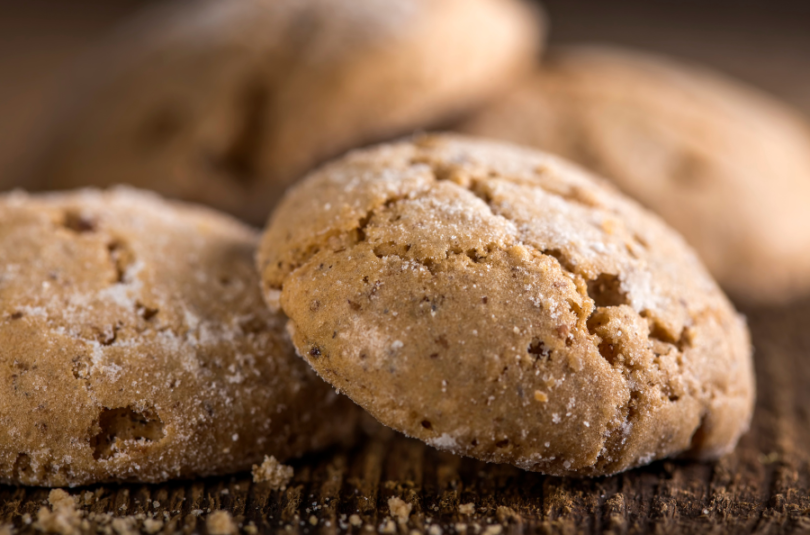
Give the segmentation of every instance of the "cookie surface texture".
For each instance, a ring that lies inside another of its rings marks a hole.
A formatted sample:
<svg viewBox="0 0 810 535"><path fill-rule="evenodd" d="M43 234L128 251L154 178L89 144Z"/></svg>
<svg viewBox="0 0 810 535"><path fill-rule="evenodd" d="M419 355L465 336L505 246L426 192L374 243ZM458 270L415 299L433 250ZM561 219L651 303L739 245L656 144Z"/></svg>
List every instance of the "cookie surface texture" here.
<svg viewBox="0 0 810 535"><path fill-rule="evenodd" d="M102 481L155 481L245 470L268 454L285 460L350 436L354 416L348 400L339 396L297 357L285 331L283 317L269 312L263 303L253 259L258 239L257 233L226 216L204 209L163 201L156 196L127 189L33 196L14 192L0 199L0 482L52 486L87 484Z"/></svg>
<svg viewBox="0 0 810 535"><path fill-rule="evenodd" d="M797 112L754 89L712 71L657 56L606 47L573 47L552 52L544 68L503 98L459 126L461 132L533 146L566 157L613 181L620 189L660 215L696 249L716 279L734 298L751 302L782 302L810 290L810 155L810 130Z"/></svg>
<svg viewBox="0 0 810 535"><path fill-rule="evenodd" d="M519 76L528 72L537 56L543 31L539 12L518 0L259 0L242 2L200 1L161 6L108 42L102 55L87 59L87 71L68 92L59 117L48 126L43 148L26 178L46 189L125 183L217 207L256 224L263 224L284 188L319 162L351 148L450 120L505 89Z"/></svg>
<svg viewBox="0 0 810 535"><path fill-rule="evenodd" d="M744 322L679 235L606 183L563 161L533 150L453 136L430 136L355 152L316 171L288 193L263 236L258 258L267 303L288 313L294 345L319 374L385 424L443 450L550 474L592 476L613 473L681 452L708 459L729 451L750 422L754 392L749 334Z"/></svg>

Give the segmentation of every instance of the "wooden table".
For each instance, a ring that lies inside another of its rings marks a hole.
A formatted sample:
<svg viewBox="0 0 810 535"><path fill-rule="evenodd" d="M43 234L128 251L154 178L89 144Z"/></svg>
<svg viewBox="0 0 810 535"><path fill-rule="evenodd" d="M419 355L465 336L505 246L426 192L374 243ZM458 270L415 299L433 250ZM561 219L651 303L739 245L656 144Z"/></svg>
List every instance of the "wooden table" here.
<svg viewBox="0 0 810 535"><path fill-rule="evenodd" d="M245 533L331 533L378 533L389 513L388 498L399 497L414 506L407 525L395 527L397 533L423 532L438 535L437 526L447 535L459 532L455 524L465 524L468 534L527 533L810 533L810 299L785 307L746 310L753 335L758 383L758 400L752 428L732 454L713 464L670 460L608 478L576 480L542 476L502 465L491 465L438 452L423 444L386 431L361 439L355 447L330 451L294 462L295 476L287 491L270 491L265 484L252 484L249 474L159 485L109 485L71 490L72 495L94 492L92 503L80 506L83 511L135 517L113 527L109 518L94 516L89 529L118 533L127 529L143 530L142 515L165 519L161 532L206 533L209 511L228 510ZM49 491L45 489L0 487L0 524L11 522L23 532L35 533L34 524L24 525L23 515L28 514L34 523ZM475 503L474 515L460 515L458 504ZM351 514L358 514L364 525L355 527L348 523Z"/></svg>

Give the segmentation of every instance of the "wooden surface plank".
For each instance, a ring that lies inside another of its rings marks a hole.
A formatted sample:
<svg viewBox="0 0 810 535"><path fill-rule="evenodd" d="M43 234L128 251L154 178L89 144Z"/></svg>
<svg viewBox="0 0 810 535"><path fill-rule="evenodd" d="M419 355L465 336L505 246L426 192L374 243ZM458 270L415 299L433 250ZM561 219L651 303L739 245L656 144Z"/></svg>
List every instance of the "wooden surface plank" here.
<svg viewBox="0 0 810 535"><path fill-rule="evenodd" d="M77 531L121 534L147 531L147 518L163 522L159 533L208 533L207 519L213 511L227 510L242 533L378 533L389 524L388 498L397 497L414 506L407 524L391 524L396 533L468 534L567 533L810 533L810 299L788 307L747 310L756 350L758 398L752 430L744 436L735 452L715 463L668 460L612 477L581 480L547 477L503 465L489 465L439 452L417 441L377 428L351 448L331 450L294 462L295 475L289 488L282 492L252 482L249 474L157 485L106 485L70 490L80 501L78 516L87 521ZM0 487L0 524L11 523L20 533L35 533L39 511L47 502L49 489ZM474 514L462 514L458 505L474 503ZM348 519L356 513L362 524L354 527Z"/></svg>

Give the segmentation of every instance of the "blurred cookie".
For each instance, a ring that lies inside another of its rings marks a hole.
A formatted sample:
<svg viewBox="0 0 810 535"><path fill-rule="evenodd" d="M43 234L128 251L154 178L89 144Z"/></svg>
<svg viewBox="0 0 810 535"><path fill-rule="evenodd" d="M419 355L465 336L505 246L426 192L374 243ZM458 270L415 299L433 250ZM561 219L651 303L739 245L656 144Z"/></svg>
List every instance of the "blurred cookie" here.
<svg viewBox="0 0 810 535"><path fill-rule="evenodd" d="M519 75L528 72L536 59L542 32L538 11L519 0L256 0L244 2L201 1L162 6L106 44L107 50L87 66L88 74L66 95L66 108L54 125L27 179L46 189L126 183L218 207L254 223L263 223L285 187L320 161L356 146L450 120L505 88Z"/></svg>
<svg viewBox="0 0 810 535"><path fill-rule="evenodd" d="M243 225L209 210L165 202L154 196L123 188L106 192L88 191L36 196L13 193L0 198L0 482L16 484L58 486L120 480L149 482L248 469L267 454L286 460L350 436L355 415L349 402L317 377L296 355L284 331L284 317L269 312L263 304L253 260L258 235Z"/></svg>
<svg viewBox="0 0 810 535"><path fill-rule="evenodd" d="M260 245L258 259L267 301L288 313L294 345L319 374L385 424L443 450L556 475L604 475L681 452L708 459L729 451L749 424L754 394L751 353L746 325L681 238L658 219L605 184L557 158L517 147L450 136L435 136L355 152L316 171L289 192L274 215Z"/></svg>
<svg viewBox="0 0 810 535"><path fill-rule="evenodd" d="M792 110L753 89L709 71L664 58L618 49L580 47L557 51L535 76L497 103L473 117L459 128L462 132L526 144L567 157L614 181L620 188L662 216L694 246L714 276L735 297L748 301L779 302L810 289L810 164L810 131Z"/></svg>

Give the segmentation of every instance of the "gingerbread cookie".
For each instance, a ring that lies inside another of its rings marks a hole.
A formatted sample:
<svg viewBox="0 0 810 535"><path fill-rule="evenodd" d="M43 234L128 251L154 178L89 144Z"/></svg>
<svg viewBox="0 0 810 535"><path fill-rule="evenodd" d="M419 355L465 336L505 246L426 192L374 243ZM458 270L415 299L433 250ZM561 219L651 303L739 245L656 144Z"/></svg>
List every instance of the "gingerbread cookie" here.
<svg viewBox="0 0 810 535"><path fill-rule="evenodd" d="M810 289L810 164L810 130L793 110L745 85L699 67L684 65L671 59L618 49L579 47L557 51L537 74L501 100L458 127L463 132L530 145L571 159L614 181L621 189L659 214L694 246L714 276L736 298L747 301L782 302Z"/></svg>
<svg viewBox="0 0 810 535"><path fill-rule="evenodd" d="M264 234L257 257L267 302L289 315L289 331L300 354L323 377L388 426L450 452L556 475L608 475L680 452L708 459L731 450L748 425L753 407L754 385L749 337L745 323L680 236L654 216L604 182L555 157L527 149L453 136L430 136L353 153L314 172L286 195Z"/></svg>
<svg viewBox="0 0 810 535"><path fill-rule="evenodd" d="M49 131L27 179L46 189L126 183L218 207L254 223L263 223L284 188L318 162L355 146L380 140L453 118L506 88L518 76L529 71L538 52L543 28L535 8L518 0L263 0L236 2L206 1L161 6L105 45L103 55L88 61L86 76L67 92L65 108Z"/></svg>
<svg viewBox="0 0 810 535"><path fill-rule="evenodd" d="M353 405L322 381L296 355L284 329L285 318L264 307L253 261L258 235L244 225L210 210L165 202L156 196L125 189L32 196L14 192L0 197L0 479L4 483L55 486L86 484L103 481L155 481L245 470L268 454L280 459L298 456L352 435Z"/></svg>

